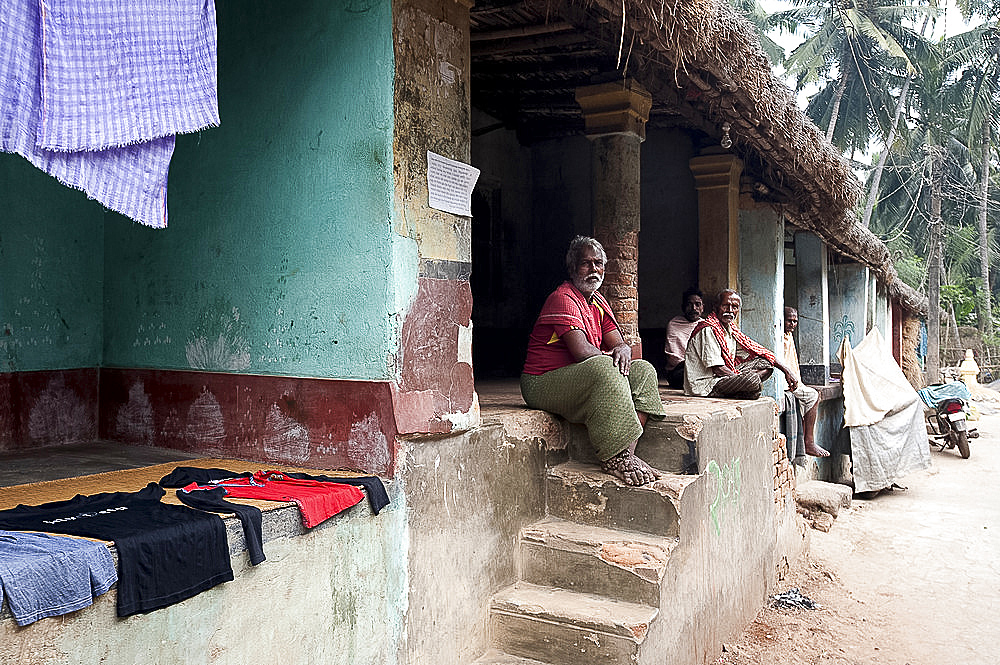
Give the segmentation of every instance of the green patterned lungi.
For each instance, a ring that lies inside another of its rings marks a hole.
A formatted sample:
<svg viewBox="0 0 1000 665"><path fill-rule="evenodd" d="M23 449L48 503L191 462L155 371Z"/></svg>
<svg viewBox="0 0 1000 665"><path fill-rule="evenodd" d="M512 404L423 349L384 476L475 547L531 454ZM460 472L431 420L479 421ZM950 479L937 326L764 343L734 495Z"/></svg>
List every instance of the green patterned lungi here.
<svg viewBox="0 0 1000 665"><path fill-rule="evenodd" d="M540 375L522 374L520 381L522 396L529 407L554 413L572 422L585 424L592 444L600 460L604 461L631 446L643 432L636 411L646 413L651 419L662 420L666 415L659 395L656 371L648 361L632 360L628 377L622 375L609 355L599 355Z"/></svg>

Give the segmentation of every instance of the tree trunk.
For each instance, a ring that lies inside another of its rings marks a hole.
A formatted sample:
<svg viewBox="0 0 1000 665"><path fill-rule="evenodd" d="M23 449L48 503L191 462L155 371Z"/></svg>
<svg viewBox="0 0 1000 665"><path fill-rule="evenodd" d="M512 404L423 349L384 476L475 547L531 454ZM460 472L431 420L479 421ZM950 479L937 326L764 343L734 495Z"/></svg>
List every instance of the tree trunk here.
<svg viewBox="0 0 1000 665"><path fill-rule="evenodd" d="M941 216L943 165L943 148L939 146L929 146L931 190L930 211L930 233L931 245L928 260L928 280L929 310L927 322L928 332L928 343L926 365L927 380L930 385L940 382L940 283L942 271L942 231L943 221Z"/></svg>
<svg viewBox="0 0 1000 665"><path fill-rule="evenodd" d="M978 228L980 240L980 261L982 285L979 300L979 331L987 336L992 334L992 319L991 292L989 276L989 251L987 221L991 146L990 123L988 118L983 125L983 132L981 148L981 163L980 186L978 206Z"/></svg>
<svg viewBox="0 0 1000 665"><path fill-rule="evenodd" d="M907 77L903 85L884 148L881 155L876 169L873 173L869 189L869 193L865 211L861 223L864 228L868 228L877 198L881 177L895 138L898 123L904 107L909 86L913 75Z"/></svg>
<svg viewBox="0 0 1000 665"><path fill-rule="evenodd" d="M841 72L841 78L834 98L831 112L831 116L826 135L826 139L832 143L832 139L838 118L839 114L839 109L846 89L847 79L847 72Z"/></svg>

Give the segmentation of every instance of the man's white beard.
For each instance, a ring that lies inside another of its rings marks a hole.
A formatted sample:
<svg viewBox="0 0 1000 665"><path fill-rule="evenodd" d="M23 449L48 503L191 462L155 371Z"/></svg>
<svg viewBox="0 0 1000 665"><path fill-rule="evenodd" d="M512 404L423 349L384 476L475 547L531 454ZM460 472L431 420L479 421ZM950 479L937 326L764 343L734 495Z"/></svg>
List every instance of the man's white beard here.
<svg viewBox="0 0 1000 665"><path fill-rule="evenodd" d="M603 276L599 275L588 275L582 278L578 276L574 278L573 283L575 287L583 293L588 294L595 292L603 285ZM597 278L596 286L592 286L592 282L588 282L587 279L592 276L596 276Z"/></svg>

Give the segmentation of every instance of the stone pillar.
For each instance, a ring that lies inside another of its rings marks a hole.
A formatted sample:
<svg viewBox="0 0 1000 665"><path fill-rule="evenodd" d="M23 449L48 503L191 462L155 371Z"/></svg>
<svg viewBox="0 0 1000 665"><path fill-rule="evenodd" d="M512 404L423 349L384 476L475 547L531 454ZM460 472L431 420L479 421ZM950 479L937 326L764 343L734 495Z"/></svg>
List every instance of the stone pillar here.
<svg viewBox="0 0 1000 665"><path fill-rule="evenodd" d="M642 355L638 326L638 236L640 224L640 143L645 139L645 128L652 102L650 94L634 81L626 80L577 88L576 99L583 111L587 135L592 141L593 213L593 234L604 246L608 256L603 291L619 323L624 340L632 347L635 358Z"/></svg>
<svg viewBox="0 0 1000 665"><path fill-rule="evenodd" d="M797 339L801 376L803 382L809 385L826 385L830 372L831 350L830 346L829 275L826 246L819 237L809 232L797 232L794 237L797 291L797 308L799 316Z"/></svg>
<svg viewBox="0 0 1000 665"><path fill-rule="evenodd" d="M783 352L784 234L783 220L780 215L771 208L762 207L739 211L740 235L739 261L741 268L739 290L742 301L739 327L752 338L773 351L780 357ZM781 404L778 398L785 390L785 378L780 372L773 372L773 379L767 381L764 386L763 395L772 397Z"/></svg>
<svg viewBox="0 0 1000 665"><path fill-rule="evenodd" d="M699 286L707 297L706 310L715 306L715 297L723 288L737 288L739 280L739 203L740 181L743 165L740 159L729 153L702 154L691 159L689 164L694 177L698 194L699 216Z"/></svg>

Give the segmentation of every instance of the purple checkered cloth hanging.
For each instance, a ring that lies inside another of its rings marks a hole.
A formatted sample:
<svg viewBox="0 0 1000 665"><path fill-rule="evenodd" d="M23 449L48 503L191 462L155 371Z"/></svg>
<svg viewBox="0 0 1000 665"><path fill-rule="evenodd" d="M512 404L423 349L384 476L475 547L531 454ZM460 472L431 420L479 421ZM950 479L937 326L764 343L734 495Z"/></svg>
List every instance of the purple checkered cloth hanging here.
<svg viewBox="0 0 1000 665"><path fill-rule="evenodd" d="M115 0L4 0L3 19L0 23L0 150L19 154L66 185L78 188L107 207L150 227L167 226L167 177L176 134L218 125L215 10L213 0L141 0L125 3Z"/></svg>

